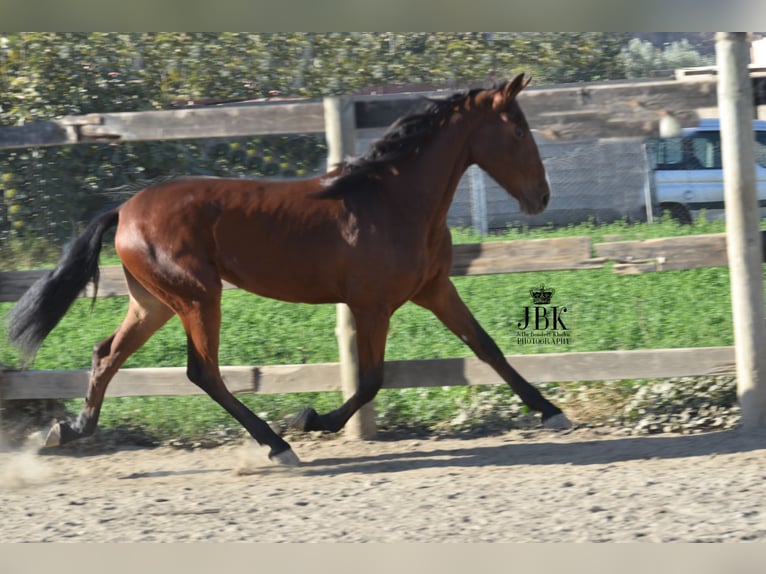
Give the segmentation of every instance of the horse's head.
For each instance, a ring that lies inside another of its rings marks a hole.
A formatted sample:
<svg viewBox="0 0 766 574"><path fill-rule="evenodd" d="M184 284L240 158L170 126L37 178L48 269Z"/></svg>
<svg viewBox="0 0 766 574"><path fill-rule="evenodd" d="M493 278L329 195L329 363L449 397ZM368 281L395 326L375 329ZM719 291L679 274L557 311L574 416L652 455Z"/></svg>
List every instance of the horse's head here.
<svg viewBox="0 0 766 574"><path fill-rule="evenodd" d="M545 170L536 144L516 97L529 82L521 73L510 81L492 89L479 92L476 96L475 102L481 117L472 135L470 142L470 160L478 164L509 193L518 200L523 214L536 214L542 212L548 204L550 197L550 190Z"/></svg>

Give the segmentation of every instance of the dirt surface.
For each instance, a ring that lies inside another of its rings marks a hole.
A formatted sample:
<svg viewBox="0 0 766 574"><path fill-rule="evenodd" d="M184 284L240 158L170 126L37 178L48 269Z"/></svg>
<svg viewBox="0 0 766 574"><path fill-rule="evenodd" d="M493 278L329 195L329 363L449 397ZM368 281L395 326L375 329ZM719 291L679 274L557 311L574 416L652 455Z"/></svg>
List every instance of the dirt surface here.
<svg viewBox="0 0 766 574"><path fill-rule="evenodd" d="M76 453L0 452L0 504L4 510L0 538L4 542L79 541L178 541L315 542L388 541L467 542L490 541L766 541L766 433L737 430L694 435L627 436L605 429L577 429L569 432L515 431L496 436L473 438L432 438L355 442L343 440L292 440L293 449L305 462L296 468L275 467L266 460L266 451L253 443L197 450L124 448Z"/></svg>

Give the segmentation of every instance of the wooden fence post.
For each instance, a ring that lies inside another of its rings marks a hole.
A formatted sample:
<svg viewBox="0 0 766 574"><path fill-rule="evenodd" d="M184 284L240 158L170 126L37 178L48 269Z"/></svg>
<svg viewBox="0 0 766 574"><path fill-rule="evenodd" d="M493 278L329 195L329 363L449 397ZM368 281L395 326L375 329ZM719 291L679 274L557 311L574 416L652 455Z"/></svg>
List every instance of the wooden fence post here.
<svg viewBox="0 0 766 574"><path fill-rule="evenodd" d="M731 33L719 32L716 37L716 49L718 68L718 101L724 175L724 192L727 236L727 253L729 262L738 395L742 412L743 427L766 427L766 327L764 323L764 312L762 250L759 226L759 208L756 192L753 122L754 116L752 89L748 68L749 52L745 33Z"/></svg>
<svg viewBox="0 0 766 574"><path fill-rule="evenodd" d="M325 132L328 149L328 169L332 169L345 158L356 154L355 132L356 128L354 102L351 97L324 97ZM358 362L355 325L353 316L347 304L337 304L337 321L336 332L339 348L340 375L344 401L353 395L359 387ZM365 440L374 438L376 430L374 402L370 402L359 410L348 422L345 427L345 435L351 438Z"/></svg>

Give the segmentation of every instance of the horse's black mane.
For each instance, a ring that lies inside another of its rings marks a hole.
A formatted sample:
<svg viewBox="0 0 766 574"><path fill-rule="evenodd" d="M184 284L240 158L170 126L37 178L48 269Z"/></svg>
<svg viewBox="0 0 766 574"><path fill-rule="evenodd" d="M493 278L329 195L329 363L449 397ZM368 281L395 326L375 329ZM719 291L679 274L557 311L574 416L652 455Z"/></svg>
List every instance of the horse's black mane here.
<svg viewBox="0 0 766 574"><path fill-rule="evenodd" d="M369 150L363 155L343 162L340 166L340 175L330 181L328 187L315 195L319 197L328 198L338 197L351 188L365 181L375 180L382 168L397 160L412 154L436 131L453 112L456 106L480 92L484 88L476 88L466 91L455 93L445 98L424 97L423 99L428 105L424 110L401 117L392 124L380 139L372 143Z"/></svg>

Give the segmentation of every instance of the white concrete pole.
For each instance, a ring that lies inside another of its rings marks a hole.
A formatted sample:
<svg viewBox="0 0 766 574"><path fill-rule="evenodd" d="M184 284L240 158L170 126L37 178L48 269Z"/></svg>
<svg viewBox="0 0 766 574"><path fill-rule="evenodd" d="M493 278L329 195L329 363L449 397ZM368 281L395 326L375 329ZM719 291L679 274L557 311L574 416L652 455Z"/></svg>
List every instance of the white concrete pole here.
<svg viewBox="0 0 766 574"><path fill-rule="evenodd" d="M762 249L759 225L759 207L756 191L753 124L754 112L751 81L748 73L749 55L746 33L719 32L716 37L716 49L718 72L718 100L721 134L728 263L729 262L738 395L742 411L742 425L747 428L766 427L766 327L764 320Z"/></svg>

